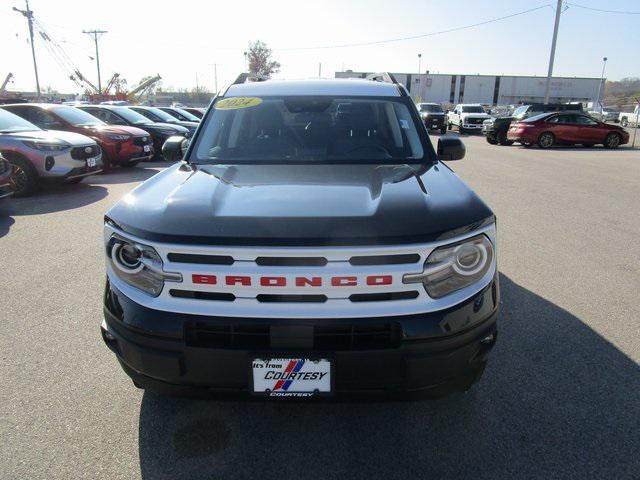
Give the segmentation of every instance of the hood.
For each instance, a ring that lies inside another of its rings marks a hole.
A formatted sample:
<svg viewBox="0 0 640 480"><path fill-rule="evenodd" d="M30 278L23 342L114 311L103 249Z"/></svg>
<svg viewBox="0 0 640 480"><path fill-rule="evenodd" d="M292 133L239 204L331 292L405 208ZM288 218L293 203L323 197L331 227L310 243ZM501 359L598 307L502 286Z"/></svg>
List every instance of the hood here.
<svg viewBox="0 0 640 480"><path fill-rule="evenodd" d="M102 134L115 134L122 135L137 136L148 135L148 133L143 129L131 126L109 125L103 125L99 126L88 126L84 127L87 131L97 135Z"/></svg>
<svg viewBox="0 0 640 480"><path fill-rule="evenodd" d="M485 119L492 118L489 114L485 113L467 113L463 112L462 114L461 112L461 117L470 118L480 118Z"/></svg>
<svg viewBox="0 0 640 480"><path fill-rule="evenodd" d="M171 125L178 125L186 128L190 131L194 131L198 127L199 123L195 122L185 121L176 120L176 122L175 123L171 123Z"/></svg>
<svg viewBox="0 0 640 480"><path fill-rule="evenodd" d="M445 113L443 112L422 112L419 114L423 117L435 117L440 116L444 117Z"/></svg>
<svg viewBox="0 0 640 480"><path fill-rule="evenodd" d="M125 231L150 240L183 243L195 243L229 245L343 245L423 242L452 236L493 218L491 210L445 165L437 164L430 167L351 165L275 165L191 166L185 163L179 163L154 176L124 197L106 215Z"/></svg>
<svg viewBox="0 0 640 480"><path fill-rule="evenodd" d="M148 130L170 130L175 133L184 133L189 130L187 128L177 124L171 123L154 123L150 121L149 124L144 124L143 127Z"/></svg>
<svg viewBox="0 0 640 480"><path fill-rule="evenodd" d="M63 131L49 130L44 131L31 131L11 133L4 134L0 134L0 138L4 137L8 137L19 140L33 140L52 141L61 140L66 142L73 146L78 146L95 145L95 141L88 137L77 133Z"/></svg>

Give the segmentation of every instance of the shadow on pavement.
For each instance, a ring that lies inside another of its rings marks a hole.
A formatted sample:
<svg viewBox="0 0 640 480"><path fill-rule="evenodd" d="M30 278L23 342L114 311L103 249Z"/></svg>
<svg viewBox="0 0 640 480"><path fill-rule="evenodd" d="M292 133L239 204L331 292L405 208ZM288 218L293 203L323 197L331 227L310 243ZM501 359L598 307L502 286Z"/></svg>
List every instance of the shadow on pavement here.
<svg viewBox="0 0 640 480"><path fill-rule="evenodd" d="M149 162L130 168L120 168L114 169L106 173L98 175L94 175L85 179L83 183L98 185L107 185L114 184L131 183L144 181L151 177L163 169L171 165L169 162Z"/></svg>
<svg viewBox="0 0 640 480"><path fill-rule="evenodd" d="M613 478L617 480L636 478L640 468L640 367L573 315L501 275L503 306L500 322L500 338L482 382L466 394L424 402L300 403L211 401L161 397L148 392L143 395L139 423L139 451L143 479L223 478L433 478L441 479L464 478L485 479L510 478Z"/></svg>
<svg viewBox="0 0 640 480"><path fill-rule="evenodd" d="M16 221L5 212L7 211L6 206L4 209L2 204L0 204L0 239L4 236L9 233L11 227Z"/></svg>
<svg viewBox="0 0 640 480"><path fill-rule="evenodd" d="M67 184L44 186L41 190L30 196L22 198L11 197L4 207L3 211L12 216L37 215L75 209L83 207L101 200L107 196L108 191L105 187L91 185L84 183Z"/></svg>

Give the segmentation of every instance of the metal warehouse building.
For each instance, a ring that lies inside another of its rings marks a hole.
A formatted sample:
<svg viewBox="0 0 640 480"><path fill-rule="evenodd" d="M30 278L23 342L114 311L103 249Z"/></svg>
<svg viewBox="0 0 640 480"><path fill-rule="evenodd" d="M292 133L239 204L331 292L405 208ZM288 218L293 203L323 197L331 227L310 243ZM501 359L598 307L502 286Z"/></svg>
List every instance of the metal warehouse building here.
<svg viewBox="0 0 640 480"><path fill-rule="evenodd" d="M456 103L476 103L498 105L540 102L544 101L546 77L524 76L506 76L480 75L393 73L397 81L405 85L416 102ZM578 101L583 102L596 100L601 78L552 77L550 89L550 102ZM365 78L370 72L348 71L334 73L336 78ZM600 94L604 93L603 87Z"/></svg>

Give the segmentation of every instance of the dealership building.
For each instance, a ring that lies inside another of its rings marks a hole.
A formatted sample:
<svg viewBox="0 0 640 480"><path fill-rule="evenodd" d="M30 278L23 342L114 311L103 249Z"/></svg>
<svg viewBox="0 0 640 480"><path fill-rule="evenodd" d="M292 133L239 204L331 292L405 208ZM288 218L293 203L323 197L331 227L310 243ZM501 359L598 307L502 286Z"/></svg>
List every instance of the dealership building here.
<svg viewBox="0 0 640 480"><path fill-rule="evenodd" d="M415 102L430 102L454 104L463 103L478 103L490 105L502 105L524 103L544 102L546 77L526 76L507 76L455 74L432 74L428 72L424 74L406 73L392 73L398 82L404 84ZM552 77L549 96L550 102L592 102L598 95L601 78ZM372 72L347 71L334 73L336 78L364 78ZM604 79L599 94L604 95Z"/></svg>

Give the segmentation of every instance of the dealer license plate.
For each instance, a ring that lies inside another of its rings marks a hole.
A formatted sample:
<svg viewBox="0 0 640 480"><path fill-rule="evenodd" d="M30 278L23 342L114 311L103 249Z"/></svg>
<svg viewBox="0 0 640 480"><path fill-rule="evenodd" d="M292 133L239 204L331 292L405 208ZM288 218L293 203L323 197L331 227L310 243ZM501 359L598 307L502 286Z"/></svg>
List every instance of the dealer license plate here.
<svg viewBox="0 0 640 480"><path fill-rule="evenodd" d="M143 151L146 152L150 152L151 148L150 145L144 145L143 147Z"/></svg>
<svg viewBox="0 0 640 480"><path fill-rule="evenodd" d="M281 358L277 359L256 359L252 360L253 389L254 393L265 394L274 397L309 397L314 395L331 393L331 363L328 359Z"/></svg>
<svg viewBox="0 0 640 480"><path fill-rule="evenodd" d="M96 166L96 158L92 157L93 158L88 158L86 162L87 162L87 167L91 168Z"/></svg>

